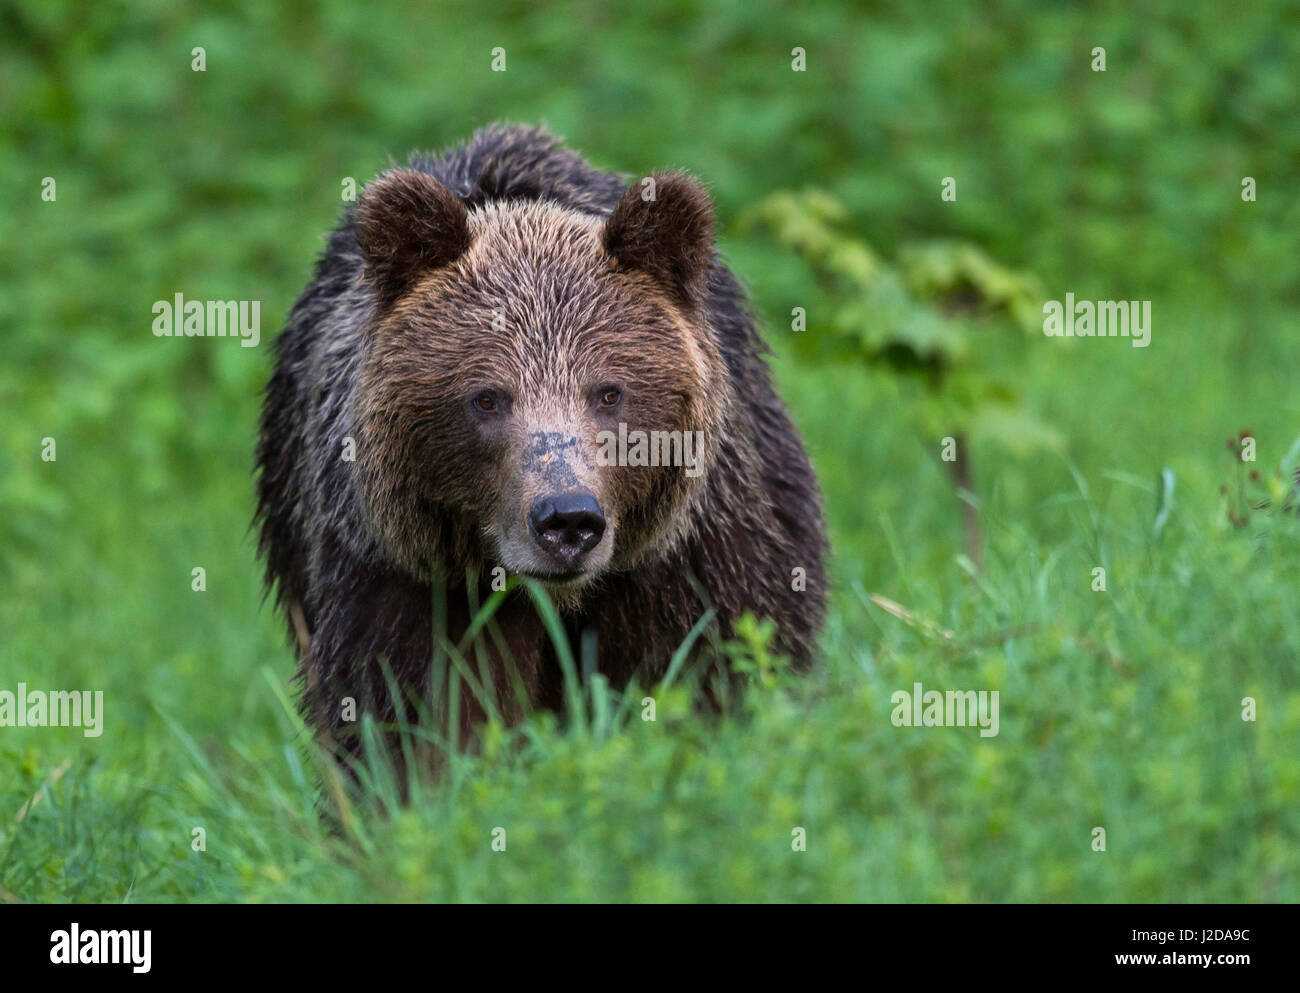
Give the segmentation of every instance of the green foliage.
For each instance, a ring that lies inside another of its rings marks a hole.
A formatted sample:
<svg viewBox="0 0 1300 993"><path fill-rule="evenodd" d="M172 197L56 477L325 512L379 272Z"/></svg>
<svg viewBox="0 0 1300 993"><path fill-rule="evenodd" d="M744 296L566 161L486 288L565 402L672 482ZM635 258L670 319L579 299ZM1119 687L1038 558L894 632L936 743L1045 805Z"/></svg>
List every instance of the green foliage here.
<svg viewBox="0 0 1300 993"><path fill-rule="evenodd" d="M1014 356L1028 348L1027 338L1041 329L1041 291L1034 279L1001 266L971 243L944 241L905 245L895 264L888 264L856 234L845 207L823 190L780 191L762 200L751 212L750 220L771 230L779 243L805 259L820 290L807 333L798 336L795 350L805 358L874 365L925 386L916 398L917 418L929 436L951 435L978 441L993 441L1019 454L1060 447L1060 436L1024 405L1016 385Z"/></svg>

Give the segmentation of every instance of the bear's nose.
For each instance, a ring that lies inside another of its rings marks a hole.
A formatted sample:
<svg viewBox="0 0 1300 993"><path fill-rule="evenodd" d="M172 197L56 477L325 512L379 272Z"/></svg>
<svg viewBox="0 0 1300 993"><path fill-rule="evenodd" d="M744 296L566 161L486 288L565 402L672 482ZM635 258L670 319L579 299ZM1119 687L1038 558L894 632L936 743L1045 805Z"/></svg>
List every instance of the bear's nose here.
<svg viewBox="0 0 1300 993"><path fill-rule="evenodd" d="M589 491L540 496L531 505L528 517L530 529L538 544L570 568L575 567L580 559L600 542L605 530L606 522L598 502Z"/></svg>

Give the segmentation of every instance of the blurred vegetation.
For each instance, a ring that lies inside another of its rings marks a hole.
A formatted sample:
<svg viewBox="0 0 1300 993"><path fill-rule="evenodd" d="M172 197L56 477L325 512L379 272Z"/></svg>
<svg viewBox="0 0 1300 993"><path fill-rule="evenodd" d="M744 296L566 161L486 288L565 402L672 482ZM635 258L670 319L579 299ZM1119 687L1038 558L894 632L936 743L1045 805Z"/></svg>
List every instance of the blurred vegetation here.
<svg viewBox="0 0 1300 993"><path fill-rule="evenodd" d="M818 311L825 314L825 328L806 335L807 308L792 310L796 343L808 343L795 354L882 368L901 378L918 380L925 387L912 404L962 497L969 560L977 570L982 564L983 537L973 495L975 487L968 446L990 440L1021 454L1060 447L1060 436L1025 407L1011 377L1020 372L1015 357L1025 353L1025 338L1041 331L1041 290L1032 278L1006 270L972 244L943 242L903 246L897 266L886 265L869 246L844 229L849 220L842 204L815 188L796 194L783 191L761 201L750 216L774 231L779 243L803 256L818 279ZM989 334L993 329L1012 332L1012 336Z"/></svg>
<svg viewBox="0 0 1300 993"><path fill-rule="evenodd" d="M34 0L0 6L0 337L0 629L0 684L105 690L106 733L0 728L0 900L590 899L1235 901L1300 899L1300 697L1297 518L1283 511L1300 435L1300 252L1299 9L1281 0L1236 7L1189 3L1063 5L1011 0L926 7L898 2L535 4L86 4ZM835 588L819 672L790 686L772 675L755 626L743 647L762 686L741 718L713 726L696 718L678 687L661 695L659 720L537 721L458 765L445 787L392 818L362 817L340 837L319 820L312 772L288 700L291 659L261 594L251 540L251 450L273 328L288 311L341 207L342 183L497 120L544 121L600 166L634 173L684 166L707 180L717 201L724 252L755 294L782 392L809 444L827 497ZM1079 299L1151 299L1153 343L1048 339L1033 331L1033 306L1073 291ZM888 694L912 684L1002 691L1002 734L893 728ZM1013 429L969 432L986 550L975 581L934 441L971 411L1014 412ZM263 347L151 335L151 304L180 292L190 299L260 299ZM1255 438L1264 481L1223 457L1224 437ZM1028 423L1051 430L1056 446L1006 446ZM509 856L489 850L495 825L509 827ZM1108 852L1089 850L1093 826L1108 827ZM790 852L792 827L808 828L808 852ZM189 849L197 825L208 827L208 852ZM1258 700L1258 722L1240 720L1242 698ZM207 569L207 592L190 591L193 566ZM807 308L807 331L790 330L792 308ZM44 437L57 439L57 462L40 461ZM507 50L507 72L489 71L496 46ZM807 72L790 71L794 47L807 50ZM1106 72L1089 69L1095 46L1107 49ZM942 178L956 177L957 200L940 199ZM1257 180L1258 200L1242 201L1243 176ZM1282 487L1265 510L1254 487Z"/></svg>

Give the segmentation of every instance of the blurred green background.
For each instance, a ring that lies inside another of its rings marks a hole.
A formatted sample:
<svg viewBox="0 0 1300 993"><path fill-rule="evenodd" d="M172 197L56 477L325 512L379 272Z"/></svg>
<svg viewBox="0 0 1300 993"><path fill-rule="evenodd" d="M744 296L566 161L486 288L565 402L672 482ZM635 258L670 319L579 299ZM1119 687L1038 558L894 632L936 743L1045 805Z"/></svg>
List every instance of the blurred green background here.
<svg viewBox="0 0 1300 993"><path fill-rule="evenodd" d="M1300 13L1294 3L1129 5L825 3L457 4L80 4L46 1L0 5L0 342L0 687L104 689L106 733L0 727L0 900L867 900L1292 901L1300 897L1300 698L1297 519L1285 506L1300 428L1300 199ZM682 695L665 694L658 721L531 722L513 749L493 730L484 757L463 760L436 792L385 818L371 812L337 833L318 815L314 775L286 699L293 662L261 593L250 531L252 450L271 337L308 278L349 176L361 183L413 149L439 148L494 120L543 121L599 166L632 173L679 166L702 176L716 196L722 249L754 295L781 390L811 449L827 498L835 590L817 675L765 686L732 721L702 724ZM772 195L812 189L841 208L835 239L893 261L936 238L969 244L1049 298L1152 300L1152 344L1007 335L1006 321L921 300L899 312L955 324L975 361L1056 437L1055 448L971 440L985 567L977 576L923 386L861 352L819 348L865 290L825 275L762 218ZM892 727L889 694L920 680L930 689L999 689L1002 733ZM153 337L151 305L181 292L189 299L260 299L263 343ZM1258 462L1244 465L1224 441L1249 430ZM793 307L809 313L804 339L789 330ZM490 851L494 826L508 828L508 853ZM207 592L191 591L193 567L206 568ZM43 438L57 440L57 462L40 460ZM1241 720L1243 697L1257 700L1258 721ZM942 178L956 178L956 202L940 199ZM794 47L806 49L807 72L790 70ZM807 830L807 851L791 851L793 828ZM499 45L508 71L489 71Z"/></svg>

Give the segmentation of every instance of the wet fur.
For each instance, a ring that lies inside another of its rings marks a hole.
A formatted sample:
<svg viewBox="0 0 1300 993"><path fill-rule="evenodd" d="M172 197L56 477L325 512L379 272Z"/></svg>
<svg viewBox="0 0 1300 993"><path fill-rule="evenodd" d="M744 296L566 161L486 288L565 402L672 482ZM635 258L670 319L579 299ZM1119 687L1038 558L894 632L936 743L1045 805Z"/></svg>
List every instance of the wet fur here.
<svg viewBox="0 0 1300 993"><path fill-rule="evenodd" d="M664 225L633 203L620 176L593 169L541 130L496 126L479 131L467 144L381 176L336 230L276 344L277 362L266 392L257 456L259 537L268 580L299 644L305 711L318 729L349 746L339 704L344 696L382 721L395 715L381 660L405 690L428 692L434 648L434 600L446 597L438 637L457 642L484 598L494 558L485 523L494 502L510 498L448 402L476 376L510 374L525 392L555 390L557 376L582 377L582 363L624 351L654 358L636 393L641 423L699 427L708 438L707 471L695 481L679 470L607 469L605 500L620 511L612 568L572 598L559 597L568 632L594 631L598 668L615 686L656 679L707 605L717 608L716 631L725 637L744 611L776 619L781 649L801 668L809 664L825 605L824 542L818 485L801 443L774 391L742 289L712 249L712 213L694 181L675 174L655 175ZM497 613L495 634L473 664L510 721L532 706L559 707L562 683L554 652L527 597L520 590ZM453 318L482 326L482 348L450 347L438 329ZM466 695L459 720L462 741L485 712ZM510 310L504 332L491 325L493 306ZM592 474L591 468L569 452L564 469ZM791 590L795 567L807 570L806 591ZM357 461L341 459L347 437L356 441Z"/></svg>

